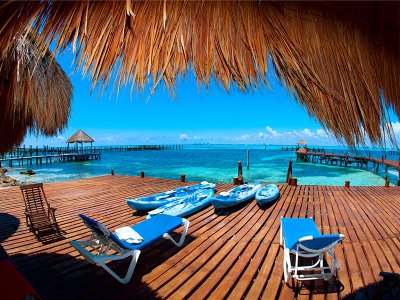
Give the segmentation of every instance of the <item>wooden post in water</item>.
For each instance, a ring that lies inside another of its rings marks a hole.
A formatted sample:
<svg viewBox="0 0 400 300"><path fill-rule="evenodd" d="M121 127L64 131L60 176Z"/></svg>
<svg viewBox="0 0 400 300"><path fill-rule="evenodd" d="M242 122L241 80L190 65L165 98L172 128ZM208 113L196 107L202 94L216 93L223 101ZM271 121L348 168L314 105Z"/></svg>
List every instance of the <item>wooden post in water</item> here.
<svg viewBox="0 0 400 300"><path fill-rule="evenodd" d="M111 175L115 175L114 170L111 170Z"/></svg>
<svg viewBox="0 0 400 300"><path fill-rule="evenodd" d="M385 180L385 187L389 187L390 185L390 181L389 180Z"/></svg>
<svg viewBox="0 0 400 300"><path fill-rule="evenodd" d="M290 159L286 178L286 183L290 184L289 183L289 179L291 178L292 172L292 159Z"/></svg>
<svg viewBox="0 0 400 300"><path fill-rule="evenodd" d="M238 162L238 176L242 176L243 175L242 168L242 164L240 160Z"/></svg>
<svg viewBox="0 0 400 300"><path fill-rule="evenodd" d="M297 186L297 178L292 178L291 181L291 186Z"/></svg>
<svg viewBox="0 0 400 300"><path fill-rule="evenodd" d="M345 187L348 187L346 188L350 187L350 181L345 181Z"/></svg>
<svg viewBox="0 0 400 300"><path fill-rule="evenodd" d="M249 170L249 148L247 151L247 170Z"/></svg>
<svg viewBox="0 0 400 300"><path fill-rule="evenodd" d="M185 175L180 175L180 180L181 182L185 182Z"/></svg>
<svg viewBox="0 0 400 300"><path fill-rule="evenodd" d="M143 178L144 178L144 171L141 171L140 173L140 177Z"/></svg>

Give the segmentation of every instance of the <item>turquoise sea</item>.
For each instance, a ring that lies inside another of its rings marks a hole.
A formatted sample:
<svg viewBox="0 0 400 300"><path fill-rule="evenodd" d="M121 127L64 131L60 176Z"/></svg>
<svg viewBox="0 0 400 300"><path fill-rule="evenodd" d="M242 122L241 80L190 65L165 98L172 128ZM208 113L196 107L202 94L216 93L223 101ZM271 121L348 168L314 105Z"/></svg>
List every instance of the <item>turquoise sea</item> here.
<svg viewBox="0 0 400 300"><path fill-rule="evenodd" d="M179 150L158 150L126 152L119 152L103 153L100 160L93 160L81 162L66 162L27 166L19 166L9 169L8 175L24 182L58 182L109 174L114 170L115 174L132 175L138 175L143 170L147 176L171 179L179 179L181 174L185 174L188 181L232 182L233 178L237 176L237 164L240 159L243 165L243 176L245 181L257 180L267 183L281 183L285 182L289 160L293 159L293 176L298 178L298 184L319 185L344 185L345 180L350 180L353 186L375 185L380 186L384 185L383 170L377 175L369 171L364 170L300 162L296 162L296 155L294 151L282 151L281 146L247 145L185 145ZM397 183L398 173L395 169L389 169L389 179L393 185ZM323 147L329 152L355 154L343 148ZM21 175L20 171L29 169L36 171L36 175ZM381 157L382 151L375 150L371 152L371 157ZM398 160L398 153L387 154L388 159ZM247 150L249 150L249 171L246 167L247 159ZM362 156L366 153L357 153Z"/></svg>

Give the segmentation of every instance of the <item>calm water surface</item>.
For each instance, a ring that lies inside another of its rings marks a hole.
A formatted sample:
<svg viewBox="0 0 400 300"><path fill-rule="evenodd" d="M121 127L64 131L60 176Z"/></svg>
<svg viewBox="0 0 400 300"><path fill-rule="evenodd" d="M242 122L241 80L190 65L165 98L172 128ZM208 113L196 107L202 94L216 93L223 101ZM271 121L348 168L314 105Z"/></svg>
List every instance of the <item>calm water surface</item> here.
<svg viewBox="0 0 400 300"><path fill-rule="evenodd" d="M245 181L258 180L267 183L281 183L285 181L289 160L293 158L293 176L298 178L298 184L321 185L344 185L345 180L350 180L352 185L358 186L367 185L384 185L383 173L376 175L369 171L308 163L296 162L296 154L291 151L282 151L280 146L270 146L256 145L185 145L183 150L121 152L103 153L100 160L94 160L82 162L67 162L9 168L9 175L20 181L31 182L52 182L65 181L108 174L114 169L115 174L132 175L138 175L142 169L146 176L174 179L179 179L180 174L185 174L188 181L232 182L233 178L237 176L237 163L240 159L243 164L243 174ZM397 183L398 172L392 169L388 175L392 183ZM38 174L31 176L18 174L25 169L33 169ZM348 150L336 148L325 148L329 152L342 153ZM250 158L250 169L246 170L246 162L247 150L249 150ZM381 157L382 153L378 151L373 151L372 156ZM392 156L388 155L388 159L398 159L397 153Z"/></svg>

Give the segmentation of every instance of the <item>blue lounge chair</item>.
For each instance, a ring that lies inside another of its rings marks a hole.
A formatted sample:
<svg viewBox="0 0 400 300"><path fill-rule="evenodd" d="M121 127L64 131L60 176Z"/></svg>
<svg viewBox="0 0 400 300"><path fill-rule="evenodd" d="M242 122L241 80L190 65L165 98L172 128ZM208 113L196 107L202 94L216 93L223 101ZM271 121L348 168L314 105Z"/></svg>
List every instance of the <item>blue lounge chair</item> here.
<svg viewBox="0 0 400 300"><path fill-rule="evenodd" d="M334 246L345 238L343 234L327 234L321 235L312 218L281 218L280 244L284 247L284 278L286 283L291 277L300 280L310 280L321 279L328 280L339 269L339 265L335 259L334 254ZM310 258L314 260L311 265L300 265L301 257ZM325 251L329 256L331 261L329 266L324 266L324 261ZM291 258L295 259L293 264Z"/></svg>
<svg viewBox="0 0 400 300"><path fill-rule="evenodd" d="M161 214L155 216L131 227L144 239L140 244L131 244L121 240L116 235L112 233L102 224L82 214L78 214L84 223L93 233L88 240L82 241L72 241L71 245L83 256L91 263L99 265L120 282L124 284L128 283L131 278L139 257L141 250L150 245L162 237L170 239L175 245L179 247L183 245L189 226L189 221L182 218ZM106 264L106 262L128 258L132 257L126 276L122 278L113 271ZM180 241L175 241L169 233L183 225L183 229Z"/></svg>

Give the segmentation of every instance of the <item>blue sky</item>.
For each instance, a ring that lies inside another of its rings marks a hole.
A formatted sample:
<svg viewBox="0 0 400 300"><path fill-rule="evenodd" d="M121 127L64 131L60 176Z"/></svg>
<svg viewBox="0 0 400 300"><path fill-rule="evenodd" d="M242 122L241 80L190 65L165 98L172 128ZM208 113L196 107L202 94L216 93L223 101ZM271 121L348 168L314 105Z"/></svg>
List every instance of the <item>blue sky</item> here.
<svg viewBox="0 0 400 300"><path fill-rule="evenodd" d="M213 82L208 90L198 87L193 72L178 80L176 88L176 100L172 98L166 87L161 84L147 102L150 86L140 93L130 92L130 85L121 88L118 94L110 88L99 96L98 89L90 94L91 82L88 77L84 77L80 71L75 71L72 64L73 58L71 51L67 50L56 59L70 77L74 87L71 116L66 129L56 137L27 136L23 144L34 145L66 146L65 141L80 128L95 140L95 145L108 145L200 143L237 144L294 144L300 139L305 139L312 145L336 145L335 141L321 129L319 123L309 117L305 109L297 104L293 97L282 88L274 75L270 79L271 89L243 93L234 88L228 93ZM400 122L394 123L400 133Z"/></svg>

